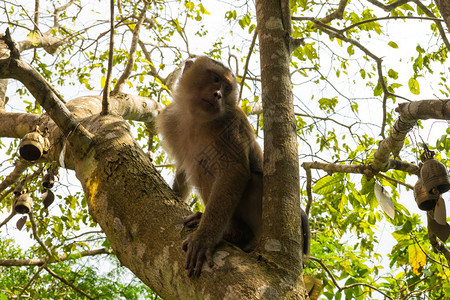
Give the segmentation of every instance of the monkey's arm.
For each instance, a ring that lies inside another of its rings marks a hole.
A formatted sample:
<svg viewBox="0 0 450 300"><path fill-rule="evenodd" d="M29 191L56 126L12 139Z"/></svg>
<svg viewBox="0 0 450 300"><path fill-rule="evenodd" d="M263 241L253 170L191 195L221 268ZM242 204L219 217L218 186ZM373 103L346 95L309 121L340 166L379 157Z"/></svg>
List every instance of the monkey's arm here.
<svg viewBox="0 0 450 300"><path fill-rule="evenodd" d="M237 207L250 177L249 168L235 162L231 167L223 168L216 177L204 212L196 231L189 235L183 242L183 250L187 252L186 257L185 267L188 271L189 276L193 275L198 276L201 272L203 264L206 260L209 266L213 267L212 255L217 245L221 240Z"/></svg>

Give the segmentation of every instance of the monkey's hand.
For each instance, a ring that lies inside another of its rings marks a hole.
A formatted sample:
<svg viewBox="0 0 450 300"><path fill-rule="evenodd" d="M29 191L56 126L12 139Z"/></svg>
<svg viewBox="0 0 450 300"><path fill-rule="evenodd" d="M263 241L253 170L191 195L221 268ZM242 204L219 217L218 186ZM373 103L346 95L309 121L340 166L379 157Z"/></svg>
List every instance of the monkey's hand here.
<svg viewBox="0 0 450 300"><path fill-rule="evenodd" d="M188 276L199 276L201 272L205 259L211 269L214 265L212 257L216 244L211 242L211 239L203 238L199 236L197 231L188 236L182 243L182 248L186 253L185 269L189 270L188 271Z"/></svg>
<svg viewBox="0 0 450 300"><path fill-rule="evenodd" d="M196 212L184 218L183 222L184 226L191 228L196 227L197 227L201 219L202 215L202 213L200 212Z"/></svg>

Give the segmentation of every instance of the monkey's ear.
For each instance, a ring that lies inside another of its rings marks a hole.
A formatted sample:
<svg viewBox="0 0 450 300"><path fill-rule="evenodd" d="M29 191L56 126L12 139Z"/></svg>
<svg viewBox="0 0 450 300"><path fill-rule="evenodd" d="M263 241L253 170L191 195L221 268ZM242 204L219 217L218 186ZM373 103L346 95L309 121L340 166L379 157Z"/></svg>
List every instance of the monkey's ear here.
<svg viewBox="0 0 450 300"><path fill-rule="evenodd" d="M187 70L193 65L194 61L190 59L188 60L186 60L184 66L183 73L187 72L185 71Z"/></svg>

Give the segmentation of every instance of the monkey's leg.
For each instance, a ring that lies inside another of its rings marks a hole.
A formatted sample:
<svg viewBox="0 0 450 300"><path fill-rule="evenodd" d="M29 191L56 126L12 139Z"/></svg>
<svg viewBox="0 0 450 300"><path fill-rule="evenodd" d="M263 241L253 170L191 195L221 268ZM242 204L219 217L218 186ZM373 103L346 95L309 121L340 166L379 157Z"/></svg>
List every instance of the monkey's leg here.
<svg viewBox="0 0 450 300"><path fill-rule="evenodd" d="M197 227L201 219L202 215L202 213L200 212L196 212L184 218L184 221L183 219L184 226L186 226L190 228Z"/></svg>
<svg viewBox="0 0 450 300"><path fill-rule="evenodd" d="M206 204L205 211L198 226L197 230L190 234L182 243L182 248L186 253L185 267L188 271L188 276L199 276L204 262L206 261L210 267L213 267L212 255L217 245L222 239L224 233L228 227L241 198L250 176L240 163L227 163L226 168L220 169L221 172L216 175L211 194Z"/></svg>
<svg viewBox="0 0 450 300"><path fill-rule="evenodd" d="M184 171L177 168L176 173L175 179L172 187L174 191L175 192L180 195L180 196L184 202L186 201L188 196L189 196L191 188L187 181L186 175Z"/></svg>

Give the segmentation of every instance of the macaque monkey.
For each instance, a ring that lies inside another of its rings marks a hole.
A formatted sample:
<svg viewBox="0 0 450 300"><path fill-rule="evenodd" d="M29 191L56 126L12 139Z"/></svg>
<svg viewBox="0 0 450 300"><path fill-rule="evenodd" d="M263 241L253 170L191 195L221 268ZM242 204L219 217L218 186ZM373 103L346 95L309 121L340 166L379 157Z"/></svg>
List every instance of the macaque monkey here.
<svg viewBox="0 0 450 300"><path fill-rule="evenodd" d="M180 77L173 95L173 102L162 111L157 120L157 128L163 139L163 145L169 154L176 160L176 174L173 188L185 201L189 194L191 185L195 186L205 205L204 213L197 212L183 219L186 227L199 227L182 242L182 247L186 254L185 267L188 271L188 275L199 275L205 261L213 268L213 253L219 242L223 239L236 245L245 251L252 251L258 243L261 226L263 153L256 141L254 132L245 115L237 104L237 83L234 74L222 64L202 55L193 61L186 61L183 73Z"/></svg>

